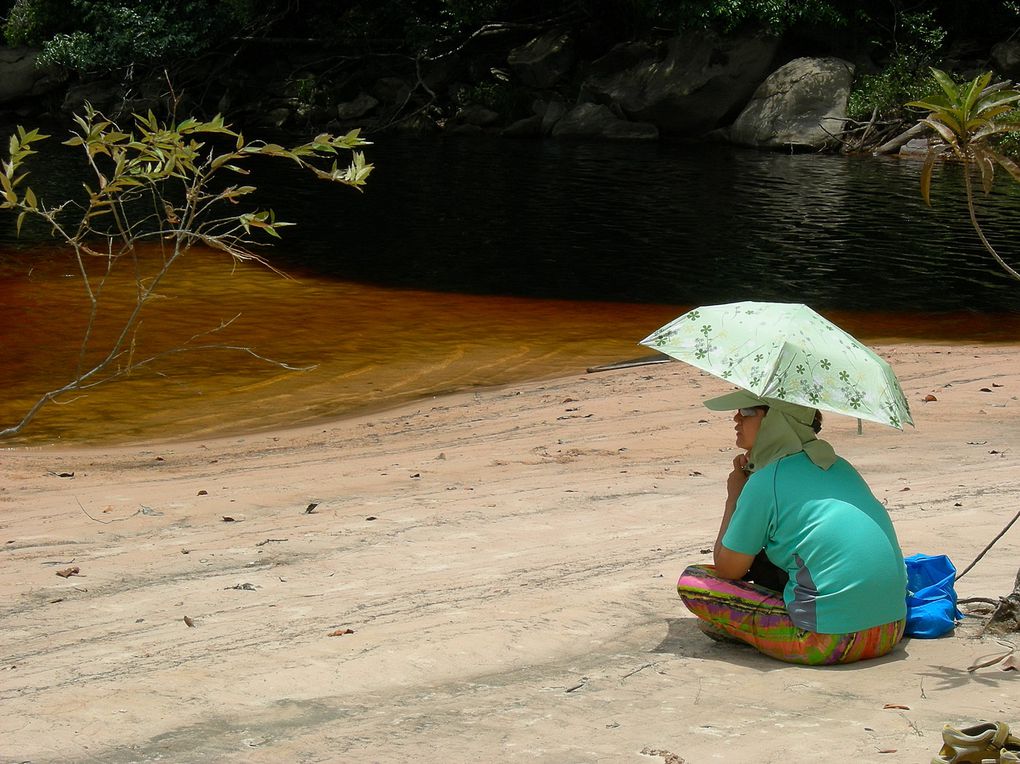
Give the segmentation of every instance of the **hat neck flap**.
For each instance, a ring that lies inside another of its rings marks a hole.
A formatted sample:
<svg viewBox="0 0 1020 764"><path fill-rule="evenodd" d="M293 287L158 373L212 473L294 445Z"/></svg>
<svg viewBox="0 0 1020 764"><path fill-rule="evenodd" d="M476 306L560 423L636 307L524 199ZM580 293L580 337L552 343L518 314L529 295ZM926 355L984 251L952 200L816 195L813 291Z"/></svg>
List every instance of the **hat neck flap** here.
<svg viewBox="0 0 1020 764"><path fill-rule="evenodd" d="M814 464L826 471L836 460L835 452L829 443L817 438L812 427L815 410L804 406L771 399L762 399L762 404L770 407L763 419L754 444L748 455L748 472L759 471L780 458L803 451Z"/></svg>

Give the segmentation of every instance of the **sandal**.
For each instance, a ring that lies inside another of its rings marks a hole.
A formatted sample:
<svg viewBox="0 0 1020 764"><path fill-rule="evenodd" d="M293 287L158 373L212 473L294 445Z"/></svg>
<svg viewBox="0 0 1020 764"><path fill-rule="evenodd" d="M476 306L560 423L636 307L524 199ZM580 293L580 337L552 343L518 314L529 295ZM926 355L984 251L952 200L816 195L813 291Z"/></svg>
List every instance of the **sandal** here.
<svg viewBox="0 0 1020 764"><path fill-rule="evenodd" d="M957 729L949 725L945 726L943 732L944 744L937 757L933 758L931 764L978 764L1020 761L1020 739L1011 734L1008 726L1002 722L989 722L962 729Z"/></svg>

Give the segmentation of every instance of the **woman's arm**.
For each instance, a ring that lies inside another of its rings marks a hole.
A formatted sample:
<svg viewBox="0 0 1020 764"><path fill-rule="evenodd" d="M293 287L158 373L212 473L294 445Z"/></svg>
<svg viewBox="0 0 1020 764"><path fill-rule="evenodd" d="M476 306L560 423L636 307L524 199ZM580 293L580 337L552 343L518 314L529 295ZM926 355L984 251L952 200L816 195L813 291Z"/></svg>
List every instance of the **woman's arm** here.
<svg viewBox="0 0 1020 764"><path fill-rule="evenodd" d="M755 556L736 552L725 547L722 541L736 507L737 500L749 477L745 469L748 460L746 454L741 454L734 458L733 469L727 478L727 496L724 512L715 544L713 558L716 574L723 578L739 580L750 568Z"/></svg>

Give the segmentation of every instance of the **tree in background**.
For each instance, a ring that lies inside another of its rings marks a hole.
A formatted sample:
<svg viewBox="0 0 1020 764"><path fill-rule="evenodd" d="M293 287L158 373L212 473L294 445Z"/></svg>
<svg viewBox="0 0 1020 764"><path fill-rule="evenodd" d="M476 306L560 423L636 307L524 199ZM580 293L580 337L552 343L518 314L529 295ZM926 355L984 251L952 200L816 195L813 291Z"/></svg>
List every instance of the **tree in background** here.
<svg viewBox="0 0 1020 764"><path fill-rule="evenodd" d="M956 0L861 0L546 0L302 0L103 0L0 0L0 11L6 10L4 32L7 43L42 46L45 60L79 71L105 71L141 64L165 65L174 60L190 58L240 37L282 36L347 44L383 44L410 54L461 40L484 27L558 26L598 31L608 44L653 31L672 33L682 29L715 29L722 32L761 30L776 34L799 29L827 29L881 48L890 56L909 54L911 48L941 40L947 34L985 38L1020 22L1020 4L1015 0L999 0L978 4Z"/></svg>
<svg viewBox="0 0 1020 764"><path fill-rule="evenodd" d="M144 64L161 64L175 59L192 57L209 49L230 35L238 33L256 20L255 5L247 0L105 0L16 0L8 13L3 29L7 44L38 46L42 48L40 62L59 65L80 72L103 72Z"/></svg>
<svg viewBox="0 0 1020 764"><path fill-rule="evenodd" d="M26 182L26 164L44 135L19 128L9 141L9 155L0 172L0 208L16 212L18 232L27 217L40 218L66 246L87 300L88 310L77 355L77 367L69 372L69 380L40 396L19 422L0 430L0 437L18 434L43 406L117 379L172 353L211 348L236 350L269 361L249 348L201 342L144 355L138 350L137 333L147 306L158 296L175 262L188 255L208 256L220 253L236 260L269 263L252 249L257 231L279 238L278 229L289 224L275 219L272 210L236 210L257 188L229 182L228 177L247 176L251 158L262 155L292 161L318 178L360 189L373 168L356 148L366 145L356 130L339 137L323 134L294 149L259 141L249 142L217 117L207 121L160 122L153 114L135 116L133 128L125 129L88 106L83 115L74 117L77 126L66 145L80 148L89 178L84 184L87 200L54 203L40 198ZM109 341L98 336L96 328L106 289L119 278L130 278L134 300ZM341 152L352 152L351 163L341 166L337 161Z"/></svg>
<svg viewBox="0 0 1020 764"><path fill-rule="evenodd" d="M516 86L506 65L507 52L550 29L569 33L579 60L595 60L623 41L662 39L684 31L774 35L784 39L783 55L840 56L854 62L858 74L848 103L849 128L841 137L846 153L896 150L905 124L913 121L902 105L931 95L927 74L930 66L961 72L987 68L990 47L1020 28L1020 0L990 0L980 3L953 0L377 0L0 0L7 43L41 46L42 59L83 77L106 76L121 86L104 94L135 110L158 109L151 85L166 72L187 94L189 112L205 115L232 109L236 119L244 119L244 104L265 103L263 86L269 77L271 107L248 112L257 123L277 106L307 124L328 125L338 105L354 99L365 84L391 77L409 82L411 94L393 110L380 116L376 128L383 129L424 113L424 122L443 122L468 102L488 106L509 120L530 114L531 96ZM455 79L456 88L433 90L435 73ZM288 69L273 71L265 65L278 50ZM577 95L577 82L567 82L561 94L568 100ZM108 99L108 114L117 111Z"/></svg>

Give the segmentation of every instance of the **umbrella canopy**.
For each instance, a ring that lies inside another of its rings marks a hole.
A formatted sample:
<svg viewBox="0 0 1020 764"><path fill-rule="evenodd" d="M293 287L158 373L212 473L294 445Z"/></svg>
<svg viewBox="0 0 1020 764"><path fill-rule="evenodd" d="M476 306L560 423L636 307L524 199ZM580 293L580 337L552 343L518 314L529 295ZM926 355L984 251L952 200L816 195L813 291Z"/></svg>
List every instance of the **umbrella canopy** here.
<svg viewBox="0 0 1020 764"><path fill-rule="evenodd" d="M905 423L913 425L906 399L890 366L868 347L803 304L740 302L695 308L642 339L641 343L717 376L762 397L776 399L902 428Z"/></svg>

